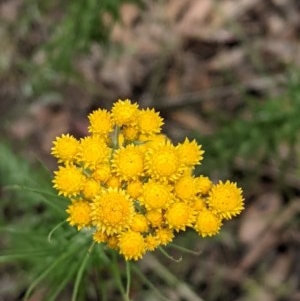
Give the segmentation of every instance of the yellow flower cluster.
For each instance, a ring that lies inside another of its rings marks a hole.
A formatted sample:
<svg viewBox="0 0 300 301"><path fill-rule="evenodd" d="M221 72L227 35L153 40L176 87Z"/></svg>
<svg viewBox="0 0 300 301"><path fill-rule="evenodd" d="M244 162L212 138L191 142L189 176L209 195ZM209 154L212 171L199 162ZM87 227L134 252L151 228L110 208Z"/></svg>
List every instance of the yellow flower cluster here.
<svg viewBox="0 0 300 301"><path fill-rule="evenodd" d="M187 227L195 229L202 237L218 234L223 221L238 215L244 208L241 188L228 181L215 184L206 176L194 176L193 171L201 162L204 152L195 140L185 139L183 143L175 145L160 131L164 120L152 109L139 109L138 105L126 99L115 102L111 111L99 109L89 114L89 136L78 140L68 134L57 137L53 144L52 153L58 160L59 168L55 173L53 183L59 194L69 198L71 202L67 209L69 224L80 229L87 227L93 230L93 241L100 243L104 243L124 256L126 260L139 259L148 251L152 251L171 242L176 232L185 231Z"/></svg>

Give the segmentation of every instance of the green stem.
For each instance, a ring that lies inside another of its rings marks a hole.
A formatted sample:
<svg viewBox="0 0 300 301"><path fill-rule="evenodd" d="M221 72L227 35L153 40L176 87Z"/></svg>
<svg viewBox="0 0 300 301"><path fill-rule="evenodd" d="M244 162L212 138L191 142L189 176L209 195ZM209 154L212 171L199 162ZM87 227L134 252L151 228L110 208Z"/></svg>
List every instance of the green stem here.
<svg viewBox="0 0 300 301"><path fill-rule="evenodd" d="M63 280L60 282L59 283L55 290L53 291L47 300L48 301L53 301L57 300L57 297L62 290L64 289L75 273L77 266L75 265L70 265L70 267L69 269L64 276Z"/></svg>
<svg viewBox="0 0 300 301"><path fill-rule="evenodd" d="M129 296L130 290L131 278L130 263L129 261L126 261L126 281L127 279L126 288L126 292L127 296Z"/></svg>
<svg viewBox="0 0 300 301"><path fill-rule="evenodd" d="M180 258L176 259L168 254L162 247L159 247L160 252L169 259L176 262L180 262L182 259L182 255Z"/></svg>
<svg viewBox="0 0 300 301"><path fill-rule="evenodd" d="M117 126L116 125L113 133L112 142L114 151L115 150L119 148L119 138L120 128Z"/></svg>
<svg viewBox="0 0 300 301"><path fill-rule="evenodd" d="M76 301L77 296L79 288L80 283L82 278L83 273L86 266L91 253L94 245L96 243L93 243L86 252L86 253L79 268L77 273L76 278L72 295L72 301Z"/></svg>
<svg viewBox="0 0 300 301"><path fill-rule="evenodd" d="M117 264L117 258L116 254L113 254L113 258L111 266L112 271L115 277L116 283L118 287L124 301L131 301L129 297L126 292L122 283L121 276L119 268Z"/></svg>
<svg viewBox="0 0 300 301"><path fill-rule="evenodd" d="M189 254L196 255L196 256L201 254L201 251L197 251L191 250L181 246L177 245L173 243L170 243L168 246L181 251Z"/></svg>
<svg viewBox="0 0 300 301"><path fill-rule="evenodd" d="M134 265L132 268L134 271L142 280L157 296L159 298L163 301L169 301L169 299L163 295L162 294L148 278L140 271L139 267L138 267Z"/></svg>

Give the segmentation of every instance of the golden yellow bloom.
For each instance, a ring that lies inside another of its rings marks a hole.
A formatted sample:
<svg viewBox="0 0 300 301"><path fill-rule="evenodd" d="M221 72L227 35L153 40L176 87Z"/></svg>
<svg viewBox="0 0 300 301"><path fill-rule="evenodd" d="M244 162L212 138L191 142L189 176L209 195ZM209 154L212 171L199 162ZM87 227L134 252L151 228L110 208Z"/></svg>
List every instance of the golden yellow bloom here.
<svg viewBox="0 0 300 301"><path fill-rule="evenodd" d="M138 140L147 144L147 148L153 148L160 144L161 144L165 145L167 142L171 143L170 139L165 135L163 134L149 134L151 135L145 134L140 134Z"/></svg>
<svg viewBox="0 0 300 301"><path fill-rule="evenodd" d="M82 192L85 198L90 200L100 193L101 189L100 183L91 178L88 178L85 182L82 189Z"/></svg>
<svg viewBox="0 0 300 301"><path fill-rule="evenodd" d="M195 223L194 228L198 233L200 235L203 237L216 235L219 231L222 224L221 218L209 210L202 210L198 215Z"/></svg>
<svg viewBox="0 0 300 301"><path fill-rule="evenodd" d="M196 212L199 212L205 209L208 209L206 205L206 204L205 200L200 197L198 197L192 202L192 206Z"/></svg>
<svg viewBox="0 0 300 301"><path fill-rule="evenodd" d="M196 183L195 179L191 176L183 176L177 181L176 182L174 186L174 194L182 200L190 200L194 198L195 197L197 192L196 187Z"/></svg>
<svg viewBox="0 0 300 301"><path fill-rule="evenodd" d="M200 164L203 158L203 156L202 156L204 152L201 148L201 146L197 144L196 140L190 141L186 138L184 142L180 144L177 145L178 152L181 160L184 164L189 166L198 165Z"/></svg>
<svg viewBox="0 0 300 301"><path fill-rule="evenodd" d="M51 154L55 157L57 158L59 163L62 162L66 163L75 162L77 159L78 152L79 146L79 141L74 138L73 136L68 134L66 135L63 134L61 137L57 137L55 141L53 142L53 146L51 149Z"/></svg>
<svg viewBox="0 0 300 301"><path fill-rule="evenodd" d="M106 186L112 188L121 188L122 184L122 182L121 180L118 176L114 175L110 177L106 182Z"/></svg>
<svg viewBox="0 0 300 301"><path fill-rule="evenodd" d="M126 190L129 195L133 198L136 199L140 196L141 196L143 189L143 185L141 181L130 181L127 186Z"/></svg>
<svg viewBox="0 0 300 301"><path fill-rule="evenodd" d="M134 215L131 226L131 230L132 230L136 232L147 232L149 227L148 226L148 222L146 218L143 214L138 214L138 213Z"/></svg>
<svg viewBox="0 0 300 301"><path fill-rule="evenodd" d="M195 219L195 213L193 209L186 203L180 202L176 202L169 208L167 210L165 214L166 221L168 225L171 229L175 229L176 231L183 230L188 226L191 226Z"/></svg>
<svg viewBox="0 0 300 301"><path fill-rule="evenodd" d="M125 180L136 179L143 174L144 166L144 157L142 153L136 146L132 145L128 145L128 146L120 148L114 152L112 162L113 171L121 178Z"/></svg>
<svg viewBox="0 0 300 301"><path fill-rule="evenodd" d="M155 236L161 245L166 245L172 241L174 237L174 234L172 230L171 229L163 228L157 228L155 232Z"/></svg>
<svg viewBox="0 0 300 301"><path fill-rule="evenodd" d="M97 230L93 233L93 240L98 243L103 243L107 242L108 238L108 236L106 235L107 234L101 231Z"/></svg>
<svg viewBox="0 0 300 301"><path fill-rule="evenodd" d="M104 163L104 164L97 165L95 169L92 174L92 178L96 180L96 181L100 183L104 183L108 180L111 175L111 169L109 164L108 163Z"/></svg>
<svg viewBox="0 0 300 301"><path fill-rule="evenodd" d="M191 176L193 177L195 169L195 166L185 166L184 169L182 176Z"/></svg>
<svg viewBox="0 0 300 301"><path fill-rule="evenodd" d="M145 154L149 149L156 148L159 144L165 145L168 140L170 144L170 142L166 136L162 134L154 134L150 135L140 134L138 140L141 142L137 145L141 151Z"/></svg>
<svg viewBox="0 0 300 301"><path fill-rule="evenodd" d="M68 207L66 211L69 215L68 219L67 220L71 226L76 226L79 231L81 228L90 226L91 220L91 209L89 203L85 201L81 200L73 200L71 204Z"/></svg>
<svg viewBox="0 0 300 301"><path fill-rule="evenodd" d="M83 187L86 177L82 174L81 170L74 165L68 165L66 166L60 166L58 171L55 171L54 174L55 175L53 180L54 186L54 188L58 190L58 194L61 195L65 196L70 197L78 195L81 191Z"/></svg>
<svg viewBox="0 0 300 301"><path fill-rule="evenodd" d="M163 120L159 115L159 113L154 111L154 109L151 109L151 111L148 107L147 109L140 110L138 116L138 123L139 131L143 134L149 134L149 135L153 134L160 133L162 125L163 125Z"/></svg>
<svg viewBox="0 0 300 301"><path fill-rule="evenodd" d="M163 218L162 213L160 210L151 210L147 211L145 216L152 227L157 227L161 226L163 222Z"/></svg>
<svg viewBox="0 0 300 301"><path fill-rule="evenodd" d="M93 134L96 134L102 136L106 141L108 133L112 132L113 128L113 124L112 120L111 115L107 110L103 109L98 109L89 114L88 117L90 124L88 128L88 131Z"/></svg>
<svg viewBox="0 0 300 301"><path fill-rule="evenodd" d="M144 241L145 239L145 247L147 251L153 251L159 246L160 242L156 236L151 234L149 234L145 237Z"/></svg>
<svg viewBox="0 0 300 301"><path fill-rule="evenodd" d="M172 194L171 194L169 186L166 185L158 182L150 181L143 185L143 193L141 198L140 199L141 203L148 209L159 209L166 208L172 201Z"/></svg>
<svg viewBox="0 0 300 301"><path fill-rule="evenodd" d="M182 165L181 164L179 155L177 149L170 143L166 143L165 145L159 144L156 148L150 149L148 151L145 158L146 160L146 169L147 175L153 178L163 182L174 181L179 178L183 171Z"/></svg>
<svg viewBox="0 0 300 301"><path fill-rule="evenodd" d="M138 139L139 134L138 127L134 125L127 125L129 126L124 126L122 129L122 134L124 135L124 139L128 141L134 141Z"/></svg>
<svg viewBox="0 0 300 301"><path fill-rule="evenodd" d="M119 240L119 245L118 243L120 253L124 256L126 260L130 260L132 259L137 260L142 257L146 250L145 248L145 244L143 236L140 233L132 231L128 231L121 234L120 233Z"/></svg>
<svg viewBox="0 0 300 301"><path fill-rule="evenodd" d="M242 193L242 189L237 187L236 183L231 183L229 180L224 183L220 180L219 184L213 186L210 192L209 196L207 200L209 208L212 210L217 212L221 217L226 219L230 219L234 216L238 215L244 208Z"/></svg>
<svg viewBox="0 0 300 301"><path fill-rule="evenodd" d="M107 162L109 160L110 150L107 146L103 139L98 136L89 136L82 139L81 139L80 143L79 162L83 163L84 167L89 168L95 169L97 165Z"/></svg>
<svg viewBox="0 0 300 301"><path fill-rule="evenodd" d="M202 175L200 176L195 178L196 182L196 184L197 192L201 193L203 195L207 195L212 187L213 183L212 182L209 178L210 177L202 176Z"/></svg>
<svg viewBox="0 0 300 301"><path fill-rule="evenodd" d="M107 237L107 245L110 246L108 247L112 249L116 249L118 248L119 240L118 236L116 235L110 235L108 236Z"/></svg>
<svg viewBox="0 0 300 301"><path fill-rule="evenodd" d="M110 188L106 190L103 189L100 195L96 196L92 204L91 203L92 213L91 212L93 224L97 227L98 231L99 230L106 233L108 235L119 233L127 229L130 225L132 221L134 214L134 208L133 203L129 196L122 190L115 188Z"/></svg>
<svg viewBox="0 0 300 301"><path fill-rule="evenodd" d="M138 114L138 105L134 103L131 103L131 101L127 99L125 100L119 100L116 102L114 104L111 111L113 119L117 126L122 127L120 126L126 125L130 125L135 122Z"/></svg>

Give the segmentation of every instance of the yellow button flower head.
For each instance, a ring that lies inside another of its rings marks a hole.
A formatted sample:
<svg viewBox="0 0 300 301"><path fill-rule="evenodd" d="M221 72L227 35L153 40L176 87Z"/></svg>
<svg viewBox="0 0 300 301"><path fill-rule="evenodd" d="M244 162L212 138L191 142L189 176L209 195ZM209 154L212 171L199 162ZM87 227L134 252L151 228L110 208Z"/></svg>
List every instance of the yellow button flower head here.
<svg viewBox="0 0 300 301"><path fill-rule="evenodd" d="M154 251L160 244L160 242L156 236L152 234L148 234L145 238L144 241L145 239L145 247L147 251Z"/></svg>
<svg viewBox="0 0 300 301"><path fill-rule="evenodd" d="M79 146L79 141L74 138L73 136L68 134L66 135L63 134L61 137L57 137L55 141L53 142L53 146L51 149L51 154L55 157L57 158L59 163L67 163L74 162L78 159L77 158Z"/></svg>
<svg viewBox="0 0 300 301"><path fill-rule="evenodd" d="M226 181L224 184L221 180L218 184L213 186L209 195L207 202L210 209L217 212L221 217L226 219L230 219L234 216L238 215L244 208L242 193L242 189L237 187L236 183L231 183L230 181Z"/></svg>
<svg viewBox="0 0 300 301"><path fill-rule="evenodd" d="M129 195L134 199L136 199L141 196L143 189L143 185L141 181L130 181L127 186L126 190Z"/></svg>
<svg viewBox="0 0 300 301"><path fill-rule="evenodd" d="M203 237L216 235L219 231L222 224L221 218L209 210L202 210L198 215L195 222L194 229Z"/></svg>
<svg viewBox="0 0 300 301"><path fill-rule="evenodd" d="M182 173L183 169L177 149L170 143L160 144L155 148L151 149L150 148L146 154L145 159L146 160L145 165L147 175L153 178L163 182L174 181L178 179Z"/></svg>
<svg viewBox="0 0 300 301"><path fill-rule="evenodd" d="M144 166L144 158L143 154L139 149L139 148L133 145L129 145L125 147L122 147L115 151L113 155L112 162L113 171L121 178L125 180L136 179L143 174Z"/></svg>
<svg viewBox="0 0 300 301"><path fill-rule="evenodd" d="M151 181L149 181L143 185L143 193L141 198L140 199L141 203L149 210L154 209L160 209L165 208L169 205L172 200L172 194L171 194L169 186L166 185L162 183Z"/></svg>
<svg viewBox="0 0 300 301"><path fill-rule="evenodd" d="M152 148L156 147L159 144L163 144L164 146L167 142L171 143L170 139L165 135L163 134L149 134L151 135L145 134L140 134L138 140L144 143L141 144L143 145L147 144L147 148Z"/></svg>
<svg viewBox="0 0 300 301"><path fill-rule="evenodd" d="M69 215L68 219L67 220L71 226L77 226L78 231L79 230L84 227L90 226L91 220L91 209L89 203L85 201L81 200L73 200L71 204L68 207L66 211Z"/></svg>
<svg viewBox="0 0 300 301"><path fill-rule="evenodd" d="M95 169L92 174L92 178L96 181L100 183L104 183L110 178L111 174L111 168L109 164L108 163L104 163L96 166Z"/></svg>
<svg viewBox="0 0 300 301"><path fill-rule="evenodd" d="M212 187L213 183L212 182L209 178L209 177L204 176L200 175L200 176L195 178L196 182L197 192L201 193L201 195L207 195Z"/></svg>
<svg viewBox="0 0 300 301"><path fill-rule="evenodd" d="M162 225L163 221L163 216L161 210L150 210L148 211L147 211L145 216L152 227L160 227Z"/></svg>
<svg viewBox="0 0 300 301"><path fill-rule="evenodd" d="M184 142L182 144L178 144L176 148L177 148L180 156L181 162L188 166L199 165L201 162L203 158L203 156L202 156L204 152L201 148L201 146L197 144L195 140L191 141L190 141L186 138Z"/></svg>
<svg viewBox="0 0 300 301"><path fill-rule="evenodd" d="M122 132L124 136L124 139L128 141L134 141L138 140L139 133L138 128L136 125L128 125L130 126L125 126L122 128Z"/></svg>
<svg viewBox="0 0 300 301"><path fill-rule="evenodd" d="M111 114L107 110L103 109L98 109L89 114L88 117L90 124L88 128L89 133L96 134L101 136L106 139L108 134L113 131L113 124Z"/></svg>
<svg viewBox="0 0 300 301"><path fill-rule="evenodd" d="M103 139L97 136L89 136L84 138L80 140L79 162L80 162L85 166L83 167L95 169L97 165L108 161L110 152L110 150L105 143Z"/></svg>
<svg viewBox="0 0 300 301"><path fill-rule="evenodd" d="M119 240L118 236L116 235L111 235L107 236L107 243L108 247L112 249L116 249L118 248Z"/></svg>
<svg viewBox="0 0 300 301"><path fill-rule="evenodd" d="M106 182L106 187L111 188L121 188L122 186L122 181L119 176L113 175L111 175L109 179Z"/></svg>
<svg viewBox="0 0 300 301"><path fill-rule="evenodd" d="M131 125L136 122L136 120L138 113L138 105L134 103L131 103L131 101L127 99L125 100L119 100L115 103L114 104L111 111L113 119L116 125L120 127L124 125Z"/></svg>
<svg viewBox="0 0 300 301"><path fill-rule="evenodd" d="M172 230L171 229L163 228L157 228L155 232L155 236L161 245L166 245L172 241L174 237L174 234Z"/></svg>
<svg viewBox="0 0 300 301"><path fill-rule="evenodd" d="M135 231L136 232L147 232L149 228L148 226L148 222L145 216L142 214L137 213L137 214L134 215L131 226L131 230Z"/></svg>
<svg viewBox="0 0 300 301"><path fill-rule="evenodd" d="M160 133L162 125L163 125L163 120L159 115L159 113L154 111L154 109L151 109L151 111L148 107L147 109L140 110L138 116L138 125L140 133L145 134L151 135L152 134Z"/></svg>
<svg viewBox="0 0 300 301"><path fill-rule="evenodd" d="M171 229L175 229L176 231L183 230L188 226L191 226L195 219L195 213L193 209L186 203L180 202L176 202L169 208L168 209L165 214L167 224Z"/></svg>
<svg viewBox="0 0 300 301"><path fill-rule="evenodd" d="M175 183L174 188L174 194L182 200L186 200L187 201L193 199L196 195L197 192L196 187L196 183L195 179L191 176L183 176Z"/></svg>
<svg viewBox="0 0 300 301"><path fill-rule="evenodd" d="M199 212L205 209L208 209L206 203L204 199L200 197L198 197L191 203L193 204L191 204L195 211L198 212Z"/></svg>
<svg viewBox="0 0 300 301"><path fill-rule="evenodd" d="M115 188L110 188L106 190L102 190L101 194L95 197L95 198L91 205L92 211L92 219L93 223L99 230L104 232L109 235L122 232L127 229L130 225L134 214L134 210L133 203L129 196L122 190Z"/></svg>
<svg viewBox="0 0 300 301"><path fill-rule="evenodd" d="M93 240L98 243L103 243L107 242L108 238L108 236L106 235L107 234L101 231L97 230L93 233Z"/></svg>
<svg viewBox="0 0 300 301"><path fill-rule="evenodd" d="M119 250L122 255L124 255L125 259L128 260L132 259L137 260L142 257L146 250L146 248L143 236L140 233L132 231L122 233L119 237Z"/></svg>
<svg viewBox="0 0 300 301"><path fill-rule="evenodd" d="M161 144L164 145L168 142L170 143L170 142L166 136L162 134L150 135L148 135L140 134L138 140L140 142L138 145L142 152L145 153L150 149L155 148L159 145Z"/></svg>
<svg viewBox="0 0 300 301"><path fill-rule="evenodd" d="M58 194L63 196L70 197L78 195L81 191L86 178L85 177L80 169L74 165L68 165L66 166L60 166L58 171L55 171L54 174L55 175L53 180L54 186L54 188L58 190Z"/></svg>
<svg viewBox="0 0 300 301"><path fill-rule="evenodd" d="M85 182L83 186L82 191L83 194L86 199L90 200L100 193L101 189L100 183L91 178L88 178Z"/></svg>

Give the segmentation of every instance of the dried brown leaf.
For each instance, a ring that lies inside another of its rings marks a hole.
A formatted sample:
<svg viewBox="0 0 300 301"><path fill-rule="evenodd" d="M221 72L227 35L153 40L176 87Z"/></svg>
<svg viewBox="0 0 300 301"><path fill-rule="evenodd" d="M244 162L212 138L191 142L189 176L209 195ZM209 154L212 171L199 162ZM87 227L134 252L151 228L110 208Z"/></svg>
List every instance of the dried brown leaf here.
<svg viewBox="0 0 300 301"><path fill-rule="evenodd" d="M247 207L247 209L241 218L241 223L238 235L241 242L248 245L254 244L259 238L266 229L271 222L279 211L281 207L281 201L277 193L273 192L267 192L256 199L254 203Z"/></svg>

